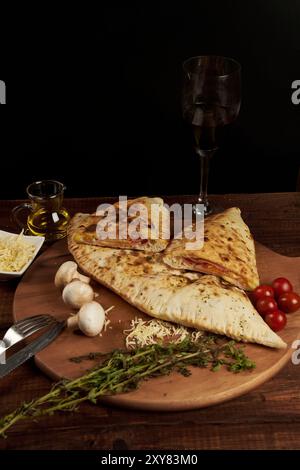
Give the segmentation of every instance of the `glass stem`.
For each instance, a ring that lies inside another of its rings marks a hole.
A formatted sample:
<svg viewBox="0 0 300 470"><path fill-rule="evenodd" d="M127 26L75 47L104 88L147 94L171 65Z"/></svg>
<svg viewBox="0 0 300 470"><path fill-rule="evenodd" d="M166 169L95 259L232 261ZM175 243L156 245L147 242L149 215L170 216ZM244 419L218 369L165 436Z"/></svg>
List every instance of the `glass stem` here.
<svg viewBox="0 0 300 470"><path fill-rule="evenodd" d="M200 176L200 190L198 198L198 203L204 205L204 214L207 215L211 212L211 208L208 199L207 191L208 189L208 180L210 160L214 153L215 153L216 149L210 150L202 150L198 149L197 152L200 158L201 173Z"/></svg>

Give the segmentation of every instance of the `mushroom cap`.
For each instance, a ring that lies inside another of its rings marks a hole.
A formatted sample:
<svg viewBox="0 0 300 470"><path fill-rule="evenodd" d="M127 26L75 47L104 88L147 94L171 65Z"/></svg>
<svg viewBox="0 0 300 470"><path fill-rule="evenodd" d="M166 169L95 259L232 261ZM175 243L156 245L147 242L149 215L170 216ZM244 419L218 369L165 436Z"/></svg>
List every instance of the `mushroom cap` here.
<svg viewBox="0 0 300 470"><path fill-rule="evenodd" d="M54 282L56 287L61 288L62 288L67 284L72 281L74 275L77 270L77 266L76 262L72 261L66 261L61 265L56 273Z"/></svg>
<svg viewBox="0 0 300 470"><path fill-rule="evenodd" d="M69 306L73 308L80 308L84 304L92 301L94 297L94 292L91 286L79 280L74 280L66 285L63 290L62 295L63 301Z"/></svg>
<svg viewBox="0 0 300 470"><path fill-rule="evenodd" d="M105 312L103 308L97 301L92 301L87 303L82 306L78 313L78 326L83 333L87 336L91 337L95 336L99 334L103 328L105 320Z"/></svg>

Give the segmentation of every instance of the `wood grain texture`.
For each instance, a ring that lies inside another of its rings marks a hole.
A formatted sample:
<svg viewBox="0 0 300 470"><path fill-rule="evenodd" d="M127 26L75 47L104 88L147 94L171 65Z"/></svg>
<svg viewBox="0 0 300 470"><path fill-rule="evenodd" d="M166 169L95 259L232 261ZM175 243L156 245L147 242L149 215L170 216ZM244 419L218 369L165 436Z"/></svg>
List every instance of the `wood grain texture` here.
<svg viewBox="0 0 300 470"><path fill-rule="evenodd" d="M288 345L287 350L276 350L256 345L246 345L245 353L256 363L256 369L250 373L233 374L223 369L214 374L208 369L193 369L191 376L187 378L175 373L165 377L153 379L143 383L139 389L133 392L105 398L105 403L136 409L157 410L161 411L194 409L214 405L241 395L259 386L278 372L290 359L292 342L299 337L300 327L300 312L289 316L288 326L279 334ZM109 290L95 282L93 286L104 309L114 306L109 316L111 322L107 330L99 337L89 338L67 329L48 347L36 355L36 362L39 368L53 379L76 378L83 374L87 368L94 366L97 362L84 362L77 364L69 361L70 357L87 354L92 351L108 352L125 347L123 330L130 328L131 319L140 317L146 320L150 318ZM20 283L16 291L13 309L14 320L19 320L29 316L47 312L61 320L69 318L70 310L62 301L60 292L55 288L53 280L58 267L64 262L72 258L68 252L65 239L57 243L50 248L34 262ZM300 258L290 258L277 254L260 244L256 244L258 270L261 282L268 283L283 273L292 283L296 291L300 291Z"/></svg>
<svg viewBox="0 0 300 470"><path fill-rule="evenodd" d="M46 420L41 420L37 423L21 423L10 431L8 440L0 440L0 449L153 449L300 449L300 396L299 391L300 367L288 363L278 375L252 392L230 401L211 407L197 410L172 412L151 412L126 410L115 407L83 405L78 413L53 416ZM245 219L257 240L280 253L289 256L300 256L300 193L281 193L279 194L253 194L216 196L211 199L224 207L237 206L241 208ZM38 370L33 361L29 361L0 382L0 415L10 411L22 402L45 393L49 390L51 381ZM3 331L12 320L12 304L15 285L4 283L0 285L1 307L0 325ZM92 211L98 203L99 199L66 199L66 205L73 213L77 211ZM0 201L0 225L10 225L9 218L11 208L21 201ZM188 202L192 200L191 196L168 198L168 201Z"/></svg>

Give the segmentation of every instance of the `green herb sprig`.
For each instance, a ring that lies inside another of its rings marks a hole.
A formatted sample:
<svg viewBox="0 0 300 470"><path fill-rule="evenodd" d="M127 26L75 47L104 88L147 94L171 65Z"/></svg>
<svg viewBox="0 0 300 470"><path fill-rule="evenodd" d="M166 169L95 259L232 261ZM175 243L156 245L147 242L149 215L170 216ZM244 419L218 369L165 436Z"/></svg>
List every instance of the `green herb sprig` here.
<svg viewBox="0 0 300 470"><path fill-rule="evenodd" d="M157 344L130 351L115 350L107 356L103 363L94 368L75 380L64 380L54 384L49 393L28 403L24 403L13 412L0 419L0 436L5 437L6 431L20 420L36 418L47 415L51 415L58 411L75 411L82 402L89 401L96 404L100 397L115 394L128 392L137 388L140 382L151 377L166 375L175 370L185 376L192 374L187 366L204 367L211 366L212 371L216 371L222 366L235 373L245 370L252 370L256 364L248 358L241 347L237 347L233 340L218 347L215 335L210 335L193 344L189 339L185 339L181 343L164 345ZM70 359L77 362L87 359L97 359L104 355L96 352L88 355Z"/></svg>

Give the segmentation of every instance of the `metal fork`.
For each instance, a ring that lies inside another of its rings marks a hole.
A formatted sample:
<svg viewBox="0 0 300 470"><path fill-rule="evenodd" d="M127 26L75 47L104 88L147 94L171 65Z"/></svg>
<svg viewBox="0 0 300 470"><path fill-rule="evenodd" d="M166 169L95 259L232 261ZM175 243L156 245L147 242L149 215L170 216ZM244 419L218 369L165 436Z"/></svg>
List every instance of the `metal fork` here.
<svg viewBox="0 0 300 470"><path fill-rule="evenodd" d="M0 355L12 346L28 337L41 329L54 323L56 319L50 315L46 314L37 315L26 318L17 322L8 329L3 338L0 345Z"/></svg>

